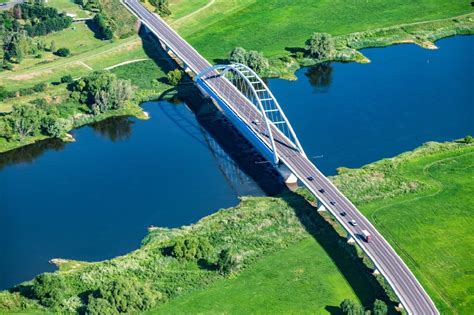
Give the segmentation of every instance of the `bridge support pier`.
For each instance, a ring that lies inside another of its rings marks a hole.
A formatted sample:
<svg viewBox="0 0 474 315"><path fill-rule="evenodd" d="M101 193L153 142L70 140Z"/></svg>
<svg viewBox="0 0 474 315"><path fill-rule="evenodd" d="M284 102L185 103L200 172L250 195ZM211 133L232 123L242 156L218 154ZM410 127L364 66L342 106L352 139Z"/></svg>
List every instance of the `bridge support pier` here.
<svg viewBox="0 0 474 315"><path fill-rule="evenodd" d="M353 236L349 233L348 232L347 239L347 243L350 244L355 244L355 240Z"/></svg>
<svg viewBox="0 0 474 315"><path fill-rule="evenodd" d="M317 200L317 210L318 212L327 211L327 210L323 203L318 199Z"/></svg>

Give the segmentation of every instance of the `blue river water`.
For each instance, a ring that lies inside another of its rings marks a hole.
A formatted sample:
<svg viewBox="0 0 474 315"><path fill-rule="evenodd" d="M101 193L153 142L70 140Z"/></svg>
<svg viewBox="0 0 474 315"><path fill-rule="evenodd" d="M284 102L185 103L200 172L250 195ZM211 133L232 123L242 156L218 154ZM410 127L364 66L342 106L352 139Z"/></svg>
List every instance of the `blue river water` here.
<svg viewBox="0 0 474 315"><path fill-rule="evenodd" d="M86 260L101 260L126 253L138 247L149 225L175 227L194 222L218 209L238 204L238 196L276 194L281 188L274 173L241 139L222 117L207 105L160 101L143 104L145 110L150 113L151 119L144 121L126 118L117 118L73 131L77 142L65 144L57 141L46 141L0 156L0 290L29 279L42 272L55 270L47 261L56 257ZM373 61L368 65L336 63L298 70L296 81L269 80L270 87L284 109L307 153L324 173L332 175L339 166L356 167L412 149L429 140L442 141L455 139L474 133L474 70L470 59L474 51L474 37L457 37L438 41L439 50L426 50L413 45L403 45L362 51Z"/></svg>

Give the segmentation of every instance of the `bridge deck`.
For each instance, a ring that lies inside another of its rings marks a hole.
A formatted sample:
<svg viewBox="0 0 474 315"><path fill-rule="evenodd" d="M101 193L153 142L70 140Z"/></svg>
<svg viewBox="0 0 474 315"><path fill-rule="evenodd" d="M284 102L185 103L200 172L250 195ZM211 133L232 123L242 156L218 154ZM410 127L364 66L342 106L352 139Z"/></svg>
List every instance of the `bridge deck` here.
<svg viewBox="0 0 474 315"><path fill-rule="evenodd" d="M278 131L277 127L271 126L274 137L280 161L286 165L325 206L354 238L359 245L374 263L379 271L388 281L396 293L403 305L410 314L439 314L433 303L413 274L389 244L375 228L357 209L308 159L295 149L293 144ZM190 70L197 74L209 68L211 64L173 30L160 18L147 10L137 0L123 0L127 7L140 18L143 23L183 61ZM255 125L251 123L256 119L261 119L258 111L226 78L209 76L203 80L208 86L243 122L252 128L254 132L267 147L271 149L271 145L264 124ZM372 242L366 243L360 237L362 229L369 230L372 235ZM352 218L359 224L355 227L347 224ZM344 211L348 214L344 218L339 214ZM307 176L312 176L315 180L309 181ZM336 204L332 206L331 202L335 200ZM324 193L320 193L320 189L324 189Z"/></svg>

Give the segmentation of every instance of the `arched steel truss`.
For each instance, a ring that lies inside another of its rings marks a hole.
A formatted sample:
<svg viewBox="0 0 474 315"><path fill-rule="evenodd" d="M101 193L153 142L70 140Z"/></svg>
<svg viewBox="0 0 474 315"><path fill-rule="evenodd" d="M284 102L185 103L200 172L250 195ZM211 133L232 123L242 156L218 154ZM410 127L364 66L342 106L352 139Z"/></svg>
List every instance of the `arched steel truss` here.
<svg viewBox="0 0 474 315"><path fill-rule="evenodd" d="M278 164L279 160L271 125L275 127L294 147L298 151L305 155L304 151L291 125L273 94L263 80L250 68L243 64L235 63L224 65L217 65L204 70L195 77L195 82L203 81L214 78L217 76L221 76L227 79L259 112L265 125L271 144L274 157L274 162ZM258 125L260 122L253 121Z"/></svg>

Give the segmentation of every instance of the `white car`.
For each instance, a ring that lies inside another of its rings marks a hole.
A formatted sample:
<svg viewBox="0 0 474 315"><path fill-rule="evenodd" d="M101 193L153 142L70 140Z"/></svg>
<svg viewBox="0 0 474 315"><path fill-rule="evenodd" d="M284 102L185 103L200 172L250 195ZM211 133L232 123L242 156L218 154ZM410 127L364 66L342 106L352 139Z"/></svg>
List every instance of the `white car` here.
<svg viewBox="0 0 474 315"><path fill-rule="evenodd" d="M357 226L357 222L354 220L350 220L349 223L353 226Z"/></svg>

